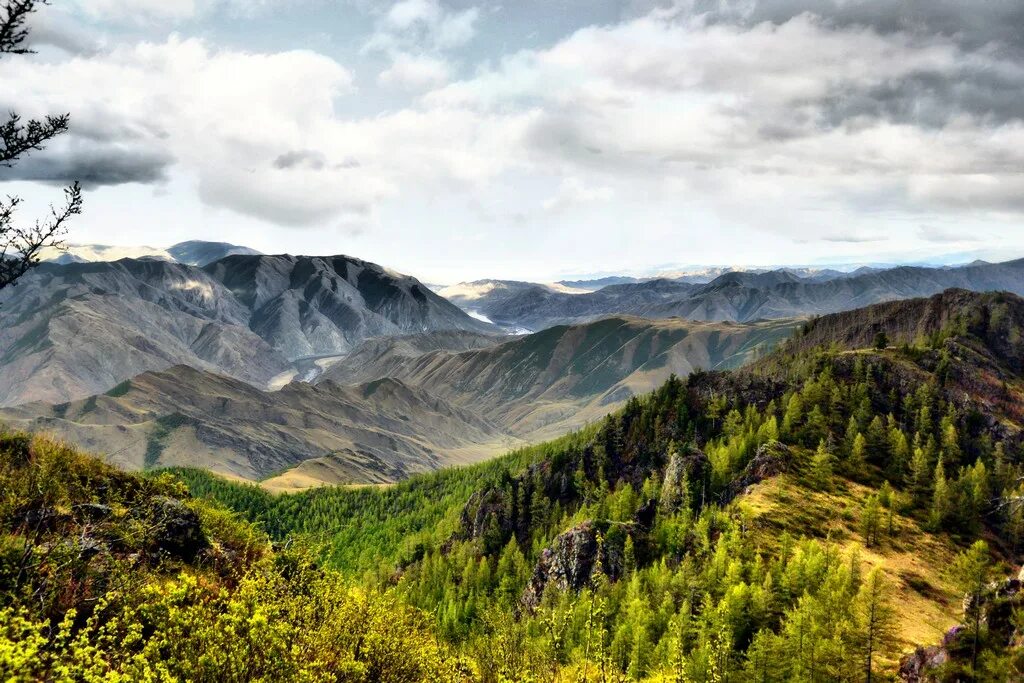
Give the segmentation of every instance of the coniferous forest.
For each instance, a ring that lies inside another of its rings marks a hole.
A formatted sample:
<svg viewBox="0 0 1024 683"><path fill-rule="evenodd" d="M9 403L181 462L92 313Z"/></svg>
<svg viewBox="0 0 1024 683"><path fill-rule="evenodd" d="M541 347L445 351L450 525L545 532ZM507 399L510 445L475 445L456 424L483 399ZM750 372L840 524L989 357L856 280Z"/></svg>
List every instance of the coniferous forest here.
<svg viewBox="0 0 1024 683"><path fill-rule="evenodd" d="M1024 534L1020 419L1023 300L1010 295L953 292L861 313L859 338L838 340L829 317L809 321L784 348L743 371L677 377L597 423L557 440L480 465L422 476L391 487L329 488L279 496L192 469L125 475L63 446L13 433L3 436L4 601L0 665L11 680L136 680L824 681L919 680L1015 680L1021 676L1019 582L1012 574Z"/></svg>

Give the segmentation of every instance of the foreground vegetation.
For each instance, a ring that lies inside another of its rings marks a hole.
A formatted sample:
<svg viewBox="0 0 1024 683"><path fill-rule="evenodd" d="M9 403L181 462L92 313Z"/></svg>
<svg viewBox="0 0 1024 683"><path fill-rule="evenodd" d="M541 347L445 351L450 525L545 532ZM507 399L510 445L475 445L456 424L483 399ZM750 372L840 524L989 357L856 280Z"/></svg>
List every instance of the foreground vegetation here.
<svg viewBox="0 0 1024 683"><path fill-rule="evenodd" d="M186 469L139 480L43 440L8 435L2 439L4 528L2 673L25 671L24 678L202 680L868 681L921 675L931 680L1016 680L1024 677L1020 582L1006 580L1024 540L1020 415L1022 300L995 295L944 301L939 323L891 324L917 336L835 345L816 340L829 321L813 322L787 348L742 373L698 373L666 384L585 431L478 466L425 476L385 489L325 489L279 496ZM196 517L186 543L168 539L165 502Z"/></svg>
<svg viewBox="0 0 1024 683"><path fill-rule="evenodd" d="M461 680L462 665L446 646L438 644L424 615L389 595L351 584L336 572L319 568L302 549L273 549L265 535L224 509L188 497L181 485L170 478L146 479L123 473L44 438L7 433L0 436L0 594L0 678L6 681L375 681Z"/></svg>

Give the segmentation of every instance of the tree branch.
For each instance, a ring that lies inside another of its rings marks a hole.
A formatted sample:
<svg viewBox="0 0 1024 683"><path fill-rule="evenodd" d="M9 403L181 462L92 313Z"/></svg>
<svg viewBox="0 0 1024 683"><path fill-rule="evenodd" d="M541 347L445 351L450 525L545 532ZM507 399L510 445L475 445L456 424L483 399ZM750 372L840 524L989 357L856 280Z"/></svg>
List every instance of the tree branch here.
<svg viewBox="0 0 1024 683"><path fill-rule="evenodd" d="M32 53L31 49L24 47L29 32L25 24L28 17L39 5L47 5L49 0L7 0L0 9L0 53L19 54Z"/></svg>
<svg viewBox="0 0 1024 683"><path fill-rule="evenodd" d="M72 217L81 213L82 207L82 197L80 184L76 183L64 190L67 202L59 209L51 205L51 217L45 221L37 221L33 227L26 229L13 226L14 212L21 202L20 198L10 196L6 202L0 200L0 289L12 284L40 261L40 252L47 247L62 248L67 223Z"/></svg>
<svg viewBox="0 0 1024 683"><path fill-rule="evenodd" d="M27 124L22 125L20 116L14 112L10 112L6 121L0 125L0 166L11 167L18 158L27 152L41 150L46 142L68 130L69 114L47 116L44 120L30 119Z"/></svg>

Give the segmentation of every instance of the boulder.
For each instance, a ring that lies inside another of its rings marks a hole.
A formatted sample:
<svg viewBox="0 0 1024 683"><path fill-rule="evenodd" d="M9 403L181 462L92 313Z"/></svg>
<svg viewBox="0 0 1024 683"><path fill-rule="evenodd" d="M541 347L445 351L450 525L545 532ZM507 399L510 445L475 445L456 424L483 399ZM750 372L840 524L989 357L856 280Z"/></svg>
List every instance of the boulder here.
<svg viewBox="0 0 1024 683"><path fill-rule="evenodd" d="M938 646L931 646L927 647L919 647L913 652L901 658L898 675L900 680L906 683L922 683L931 680L930 673L947 662L949 658L948 654L944 647Z"/></svg>
<svg viewBox="0 0 1024 683"><path fill-rule="evenodd" d="M199 516L180 500L164 496L157 496L152 499L148 513L153 525L153 541L160 550L186 561L192 561L202 551L209 547L209 542L203 532Z"/></svg>
<svg viewBox="0 0 1024 683"><path fill-rule="evenodd" d="M72 506L72 513L77 521L88 521L95 522L104 520L112 515L112 510L110 506L102 504L92 503L85 503Z"/></svg>

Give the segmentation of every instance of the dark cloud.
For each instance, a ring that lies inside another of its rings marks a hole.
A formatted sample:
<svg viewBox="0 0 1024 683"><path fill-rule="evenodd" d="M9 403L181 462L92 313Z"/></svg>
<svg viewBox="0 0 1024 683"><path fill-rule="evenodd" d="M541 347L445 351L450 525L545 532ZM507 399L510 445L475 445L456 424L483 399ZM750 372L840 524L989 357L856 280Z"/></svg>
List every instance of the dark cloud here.
<svg viewBox="0 0 1024 683"><path fill-rule="evenodd" d="M45 8L31 17L30 40L33 49L40 50L45 47L53 47L72 55L89 56L96 54L100 51L100 47L96 40L84 31L64 12L51 8Z"/></svg>
<svg viewBox="0 0 1024 683"><path fill-rule="evenodd" d="M77 146L67 149L49 149L34 154L20 161L12 168L0 169L0 180L24 180L62 184L78 181L85 187L117 185L132 183L152 184L166 180L167 169L173 162L173 157L163 152L127 148L118 146Z"/></svg>
<svg viewBox="0 0 1024 683"><path fill-rule="evenodd" d="M861 90L847 88L836 92L820 102L822 121L826 126L842 125L846 121L864 116L932 128L944 127L954 116L967 114L979 117L995 124L1024 119L1024 69L1012 74L994 69L987 70L965 64L954 73L918 72Z"/></svg>
<svg viewBox="0 0 1024 683"><path fill-rule="evenodd" d="M821 103L822 125L835 126L862 116L934 128L946 125L952 118L965 114L984 118L996 124L1024 119L1024 3L1020 0L987 0L972 3L953 0L690 0L688 16L700 16L710 23L724 23L749 27L767 22L778 26L803 15L811 15L824 26L837 30L870 29L882 35L902 33L923 44L941 38L955 44L967 57L956 68L939 71L922 70L859 90L844 82Z"/></svg>
<svg viewBox="0 0 1024 683"><path fill-rule="evenodd" d="M1024 4L1018 0L982 0L978 2L967 2L963 0L690 0L690 13L704 16L710 21L753 25L765 22L781 24L803 14L815 15L828 25L839 28L863 26L884 34L903 32L919 35L940 35L948 37L971 50L993 43L1012 49L1024 49Z"/></svg>
<svg viewBox="0 0 1024 683"><path fill-rule="evenodd" d="M326 159L323 154L312 150L292 150L281 155L274 159L273 164L274 168L281 170L286 170L296 168L301 168L313 170L322 170L326 164Z"/></svg>

